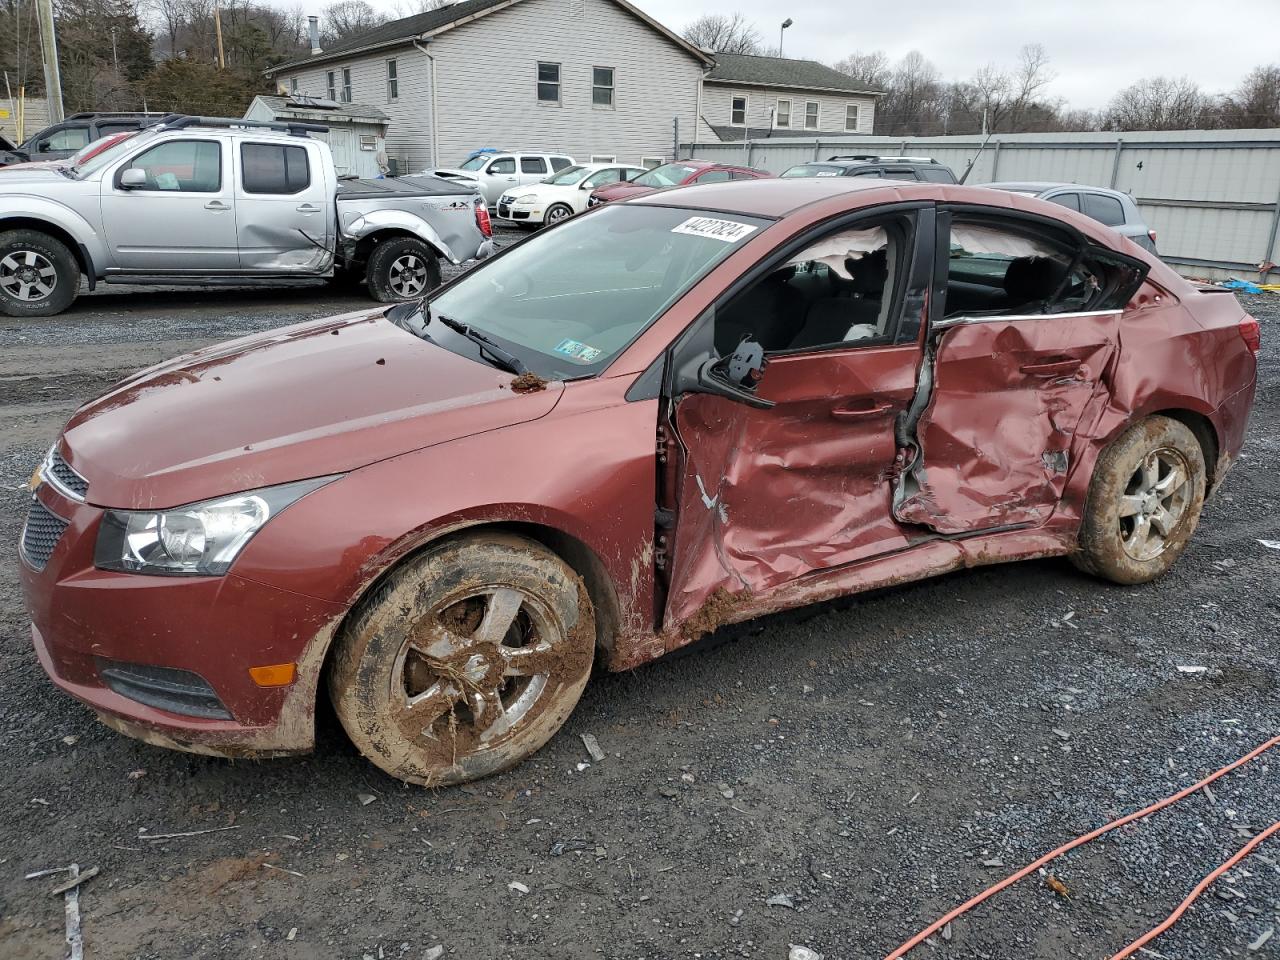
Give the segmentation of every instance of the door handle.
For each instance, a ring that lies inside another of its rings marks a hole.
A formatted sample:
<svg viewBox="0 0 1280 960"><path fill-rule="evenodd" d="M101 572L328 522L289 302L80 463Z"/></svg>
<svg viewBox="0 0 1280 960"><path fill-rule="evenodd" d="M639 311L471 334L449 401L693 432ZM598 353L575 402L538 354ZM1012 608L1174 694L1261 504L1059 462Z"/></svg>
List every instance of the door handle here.
<svg viewBox="0 0 1280 960"><path fill-rule="evenodd" d="M295 208L297 212L308 214L318 212L320 211L320 207L309 203L302 203Z"/></svg>
<svg viewBox="0 0 1280 960"><path fill-rule="evenodd" d="M225 211L230 209L229 205L217 200L212 200L204 205L204 209L215 211Z"/></svg>
<svg viewBox="0 0 1280 960"><path fill-rule="evenodd" d="M867 407L855 407L849 406L832 408L831 413L832 417L839 420L847 420L862 419L881 415L892 409L892 404L882 403Z"/></svg>
<svg viewBox="0 0 1280 960"><path fill-rule="evenodd" d="M1049 378L1070 375L1079 370L1082 365L1081 360L1071 359L1041 363L1025 364L1019 367L1021 372L1031 376Z"/></svg>

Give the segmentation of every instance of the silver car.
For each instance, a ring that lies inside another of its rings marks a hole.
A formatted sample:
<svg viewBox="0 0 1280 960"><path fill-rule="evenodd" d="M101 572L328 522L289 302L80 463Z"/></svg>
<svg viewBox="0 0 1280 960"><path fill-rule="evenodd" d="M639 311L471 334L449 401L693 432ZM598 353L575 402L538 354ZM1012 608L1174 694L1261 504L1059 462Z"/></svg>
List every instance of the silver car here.
<svg viewBox="0 0 1280 960"><path fill-rule="evenodd" d="M338 181L328 145L308 134L326 129L304 124L256 124L248 121L172 116L77 166L16 169L0 177L0 312L16 316L47 316L64 310L75 299L83 276L92 290L97 282L278 284L282 280L343 276L368 283L370 295L383 302L416 298L440 283L440 259L456 263L489 255L493 249L488 211L474 186L421 177L392 181Z"/></svg>
<svg viewBox="0 0 1280 960"><path fill-rule="evenodd" d="M990 188L999 189L1047 200L1079 212L1110 227L1151 252L1156 253L1156 232L1145 223L1132 197L1122 192L1106 188L1070 183L1032 182L997 182L982 185Z"/></svg>

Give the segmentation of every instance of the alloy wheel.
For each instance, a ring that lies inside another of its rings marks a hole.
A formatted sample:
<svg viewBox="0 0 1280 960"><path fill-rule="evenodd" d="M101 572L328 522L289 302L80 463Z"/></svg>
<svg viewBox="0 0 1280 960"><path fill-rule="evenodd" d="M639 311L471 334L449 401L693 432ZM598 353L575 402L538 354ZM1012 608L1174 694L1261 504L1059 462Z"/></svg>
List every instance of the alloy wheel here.
<svg viewBox="0 0 1280 960"><path fill-rule="evenodd" d="M1120 500L1118 512L1119 532L1124 550L1133 560L1148 561L1163 553L1173 533L1185 515L1192 496L1191 469L1182 452L1169 447L1162 447L1147 454L1132 475Z"/></svg>
<svg viewBox="0 0 1280 960"><path fill-rule="evenodd" d="M0 289L17 300L30 303L46 299L54 292L58 281L56 269L50 260L42 254L33 250L17 250L0 259Z"/></svg>
<svg viewBox="0 0 1280 960"><path fill-rule="evenodd" d="M561 205L556 205L547 211L546 218L548 224L554 224L566 219L571 215L571 211Z"/></svg>
<svg viewBox="0 0 1280 960"><path fill-rule="evenodd" d="M389 272L389 286L395 295L404 299L411 299L422 294L427 286L427 266L422 258L414 254L404 254L392 262Z"/></svg>

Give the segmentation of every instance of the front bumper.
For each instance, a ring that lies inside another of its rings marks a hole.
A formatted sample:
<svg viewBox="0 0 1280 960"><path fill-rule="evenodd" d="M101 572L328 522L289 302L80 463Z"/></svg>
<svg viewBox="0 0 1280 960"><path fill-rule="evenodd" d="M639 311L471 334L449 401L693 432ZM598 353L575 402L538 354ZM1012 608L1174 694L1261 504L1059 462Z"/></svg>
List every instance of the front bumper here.
<svg viewBox="0 0 1280 960"><path fill-rule="evenodd" d="M34 569L23 556L19 558L20 579L32 623L32 639L39 661L56 686L90 706L107 725L147 742L194 752L225 756L259 756L305 752L313 746L315 701L325 650L347 608L230 574L222 577L156 577L94 569L93 552L102 509L66 498L44 483L34 494L43 507L68 523L41 570ZM131 685L108 681L103 673L121 665L182 671L202 679L224 709L219 716L185 714L180 700L171 711L125 696ZM254 665L296 663L295 680L287 686L261 687L247 672Z"/></svg>
<svg viewBox="0 0 1280 960"><path fill-rule="evenodd" d="M527 204L509 201L506 197L501 197L496 208L496 219L511 223L525 224L542 222L544 211L541 204Z"/></svg>

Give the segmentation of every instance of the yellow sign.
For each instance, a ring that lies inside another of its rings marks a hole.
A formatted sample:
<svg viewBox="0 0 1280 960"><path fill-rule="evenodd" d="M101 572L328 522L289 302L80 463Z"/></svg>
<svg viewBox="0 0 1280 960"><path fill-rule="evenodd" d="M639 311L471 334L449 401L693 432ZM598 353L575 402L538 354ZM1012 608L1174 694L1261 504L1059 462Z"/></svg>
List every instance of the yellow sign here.
<svg viewBox="0 0 1280 960"><path fill-rule="evenodd" d="M0 119L9 119L11 115L10 111L6 109L0 109Z"/></svg>

